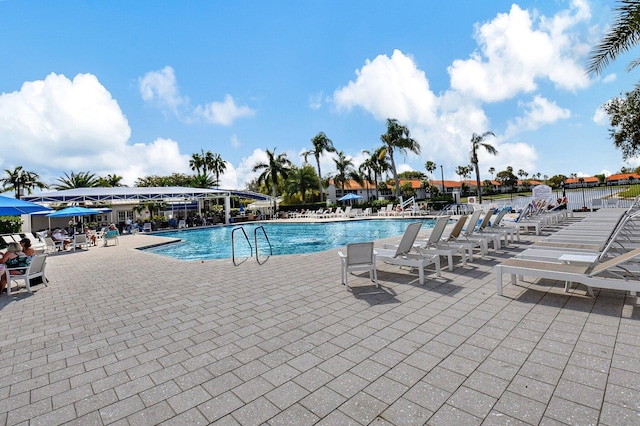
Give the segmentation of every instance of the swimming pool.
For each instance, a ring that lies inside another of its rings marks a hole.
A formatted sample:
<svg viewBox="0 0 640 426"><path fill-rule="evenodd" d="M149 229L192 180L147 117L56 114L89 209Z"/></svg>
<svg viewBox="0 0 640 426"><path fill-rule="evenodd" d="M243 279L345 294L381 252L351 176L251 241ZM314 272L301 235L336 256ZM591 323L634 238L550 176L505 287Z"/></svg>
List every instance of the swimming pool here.
<svg viewBox="0 0 640 426"><path fill-rule="evenodd" d="M251 246L254 246L254 230L259 226L263 226L273 251L273 255L313 253L345 246L349 243L375 240L403 234L408 224L414 221L421 221L423 229L433 228L433 219L418 219L414 220L400 219L370 219L364 220L317 223L260 223L243 225ZM231 237L232 231L239 226L221 226L210 228L162 232L155 235L182 239L180 243L152 247L144 250L154 253L183 260L200 260L232 258ZM235 231L235 257L247 257L251 255L251 249L241 231ZM260 258L267 256L269 247L262 232L258 230L258 245Z"/></svg>

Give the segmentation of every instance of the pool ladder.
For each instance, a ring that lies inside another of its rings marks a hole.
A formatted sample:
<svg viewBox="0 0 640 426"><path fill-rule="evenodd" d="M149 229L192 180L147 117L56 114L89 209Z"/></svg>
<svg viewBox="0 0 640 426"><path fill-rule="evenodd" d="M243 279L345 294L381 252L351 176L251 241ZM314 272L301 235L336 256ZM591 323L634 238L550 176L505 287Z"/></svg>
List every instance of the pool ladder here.
<svg viewBox="0 0 640 426"><path fill-rule="evenodd" d="M232 240L232 260L234 265L237 266L245 262L249 257L253 257L253 247L247 234L244 227L240 226L233 229L231 234ZM272 247L263 225L254 228L254 241L256 257L256 262L260 265L264 264L269 258L272 254ZM245 241L249 247L250 251L250 256L245 258L239 262L236 261L235 250L235 233L241 231ZM261 261L259 256L258 237L258 233L259 229L261 231L267 244L269 248L269 252L268 256Z"/></svg>

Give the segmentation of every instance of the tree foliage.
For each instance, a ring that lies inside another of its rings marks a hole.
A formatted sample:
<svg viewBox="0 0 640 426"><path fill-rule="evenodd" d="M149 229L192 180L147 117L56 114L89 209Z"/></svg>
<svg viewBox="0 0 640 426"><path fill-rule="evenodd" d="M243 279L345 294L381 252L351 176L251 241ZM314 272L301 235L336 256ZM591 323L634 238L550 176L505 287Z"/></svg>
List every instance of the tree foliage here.
<svg viewBox="0 0 640 426"><path fill-rule="evenodd" d="M2 186L2 192L9 191L14 191L16 199L19 199L25 191L29 194L31 194L33 188L43 189L48 188L48 185L39 180L40 176L34 172L23 170L23 166L18 166L13 169L5 169L6 176L0 179L0 182Z"/></svg>
<svg viewBox="0 0 640 426"><path fill-rule="evenodd" d="M600 74L605 67L619 55L628 51L640 42L640 1L636 0L621 0L615 11L614 21L600 43L593 48L590 56L587 70L589 74ZM636 59L628 66L629 71L640 64L640 60Z"/></svg>
<svg viewBox="0 0 640 426"><path fill-rule="evenodd" d="M98 186L99 182L99 178L93 173L86 171L76 173L72 171L70 174L64 173L64 176L57 179L57 184L52 185L53 188L57 190L65 190L77 188L83 188L94 187Z"/></svg>
<svg viewBox="0 0 640 426"><path fill-rule="evenodd" d="M602 107L609 117L611 125L609 133L614 142L614 146L622 151L623 160L627 160L640 154L640 86L632 91L626 93L624 97L617 97L610 100Z"/></svg>
<svg viewBox="0 0 640 426"><path fill-rule="evenodd" d="M473 133L471 139L470 161L472 166L472 170L475 169L476 175L476 186L479 203L482 203L482 196L480 174L478 154L478 149L483 148L488 153L492 155L497 155L498 153L495 147L483 141L489 136L496 136L491 130L480 134Z"/></svg>
<svg viewBox="0 0 640 426"><path fill-rule="evenodd" d="M320 158L325 152L336 152L336 149L334 148L332 140L327 137L324 132L320 132L313 138L311 140L313 147L313 149L306 151L302 153L302 154L306 163L308 155L313 155L316 161L317 171L317 175L318 189L320 193L320 201L322 201L323 194L322 175L321 173Z"/></svg>
<svg viewBox="0 0 640 426"><path fill-rule="evenodd" d="M415 139L411 138L409 129L405 126L400 124L397 119L387 119L387 132L380 137L389 160L395 183L395 194L398 199L400 196L400 187L395 160L395 151L406 154L411 151L416 154L420 154L420 145Z"/></svg>

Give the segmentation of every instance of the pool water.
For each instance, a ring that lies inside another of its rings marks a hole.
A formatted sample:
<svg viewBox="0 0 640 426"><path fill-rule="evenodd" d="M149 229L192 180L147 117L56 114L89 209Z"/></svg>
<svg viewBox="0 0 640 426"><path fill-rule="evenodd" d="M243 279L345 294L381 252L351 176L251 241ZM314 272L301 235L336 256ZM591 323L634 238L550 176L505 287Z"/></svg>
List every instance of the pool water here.
<svg viewBox="0 0 640 426"><path fill-rule="evenodd" d="M257 234L258 254L261 259L269 254L269 243L271 244L273 255L296 254L318 252L345 246L350 243L371 241L403 234L409 223L416 221L423 222L422 229L431 229L435 221L431 219L417 219L413 220L399 219L366 220L314 223L268 223L246 224L242 226L248 238L248 242L239 226L224 226L191 230L170 231L153 234L156 235L182 239L180 243L170 244L148 248L146 251L183 260L195 260L224 259L232 257L232 233L234 229L235 252L235 258L255 256L255 238Z"/></svg>

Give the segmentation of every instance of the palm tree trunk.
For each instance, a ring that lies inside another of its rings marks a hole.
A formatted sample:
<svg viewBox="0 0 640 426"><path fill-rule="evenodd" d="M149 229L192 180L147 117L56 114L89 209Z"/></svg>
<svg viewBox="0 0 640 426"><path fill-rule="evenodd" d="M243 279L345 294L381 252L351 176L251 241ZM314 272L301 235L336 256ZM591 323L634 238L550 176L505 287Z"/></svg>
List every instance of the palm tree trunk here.
<svg viewBox="0 0 640 426"><path fill-rule="evenodd" d="M321 170L320 165L319 156L316 156L317 167L318 171L318 180L320 196L320 201L322 204L323 198L323 190L322 185Z"/></svg>
<svg viewBox="0 0 640 426"><path fill-rule="evenodd" d="M400 196L399 179L397 173L395 162L392 150L389 150L389 155L391 162L392 170L394 178L395 186L395 191L396 199L399 200Z"/></svg>
<svg viewBox="0 0 640 426"><path fill-rule="evenodd" d="M478 165L476 162L474 165L476 173L477 192L478 200L479 204L482 204L482 193L480 185L480 174L479 170Z"/></svg>

